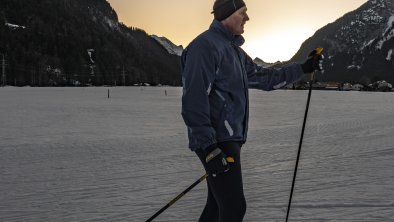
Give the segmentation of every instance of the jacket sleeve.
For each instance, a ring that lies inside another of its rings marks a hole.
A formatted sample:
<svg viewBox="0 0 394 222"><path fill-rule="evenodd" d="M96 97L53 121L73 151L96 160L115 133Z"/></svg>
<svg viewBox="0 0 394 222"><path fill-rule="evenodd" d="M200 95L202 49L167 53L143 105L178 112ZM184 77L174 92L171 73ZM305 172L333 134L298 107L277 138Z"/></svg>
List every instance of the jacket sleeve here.
<svg viewBox="0 0 394 222"><path fill-rule="evenodd" d="M285 86L301 79L305 75L301 67L301 65L297 64L293 64L287 65L281 68L266 68L259 66L253 62L253 61L245 52L245 68L248 76L248 80L249 88L254 88L269 91L281 88Z"/></svg>
<svg viewBox="0 0 394 222"><path fill-rule="evenodd" d="M185 49L181 58L183 91L182 102L182 116L186 125L188 130L189 146L191 150L204 149L212 144L216 143L216 133L211 124L210 113L209 95L214 81L216 69L214 51L208 42L203 40L193 42L187 49Z"/></svg>

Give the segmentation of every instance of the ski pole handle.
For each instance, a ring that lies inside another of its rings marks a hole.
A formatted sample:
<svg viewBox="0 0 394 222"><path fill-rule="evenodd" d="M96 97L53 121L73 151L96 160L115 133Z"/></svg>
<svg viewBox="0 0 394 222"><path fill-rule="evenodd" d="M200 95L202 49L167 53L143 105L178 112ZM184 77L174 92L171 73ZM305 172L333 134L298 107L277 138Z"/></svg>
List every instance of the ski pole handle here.
<svg viewBox="0 0 394 222"><path fill-rule="evenodd" d="M314 56L314 60L318 59L319 55L320 57L323 51L323 48L321 47L319 47L315 49L316 53L312 56ZM311 74L310 81L314 81L315 77L316 70L315 72L314 70Z"/></svg>
<svg viewBox="0 0 394 222"><path fill-rule="evenodd" d="M323 48L322 47L318 47L317 49L316 47L316 55L321 55L321 54L323 50Z"/></svg>

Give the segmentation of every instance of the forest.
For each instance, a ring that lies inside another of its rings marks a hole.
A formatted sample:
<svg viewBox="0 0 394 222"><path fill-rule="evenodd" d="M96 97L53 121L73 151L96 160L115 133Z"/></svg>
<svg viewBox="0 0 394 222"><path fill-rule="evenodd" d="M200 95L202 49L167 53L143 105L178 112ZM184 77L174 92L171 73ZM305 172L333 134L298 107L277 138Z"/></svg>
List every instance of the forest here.
<svg viewBox="0 0 394 222"><path fill-rule="evenodd" d="M118 21L118 16L106 0L87 0L83 1L71 0L42 0L38 1L30 0L2 0L0 7L0 64L2 68L2 83L7 85L24 86L56 86L119 85L135 85L147 83L151 85L180 85L179 57L168 53L160 44L141 29L133 27L128 27Z"/></svg>

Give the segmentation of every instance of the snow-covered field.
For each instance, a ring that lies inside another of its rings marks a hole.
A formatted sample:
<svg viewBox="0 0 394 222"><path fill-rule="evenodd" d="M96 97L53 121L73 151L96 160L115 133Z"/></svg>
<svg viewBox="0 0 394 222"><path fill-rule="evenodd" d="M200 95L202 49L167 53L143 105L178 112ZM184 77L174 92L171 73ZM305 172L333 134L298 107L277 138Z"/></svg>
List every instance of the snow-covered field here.
<svg viewBox="0 0 394 222"><path fill-rule="evenodd" d="M89 221L144 221L204 173L197 157L188 150L184 124L180 114L181 88L154 88L110 88L111 98L107 99L107 88L22 88L6 87L0 90L0 222ZM290 221L394 221L394 93L313 91L309 115L290 217ZM248 206L245 221L284 221L307 96L307 91L284 91L264 92L251 90L251 114L249 136L242 153L245 190ZM158 217L156 221L197 221L205 202L207 185L203 182Z"/></svg>

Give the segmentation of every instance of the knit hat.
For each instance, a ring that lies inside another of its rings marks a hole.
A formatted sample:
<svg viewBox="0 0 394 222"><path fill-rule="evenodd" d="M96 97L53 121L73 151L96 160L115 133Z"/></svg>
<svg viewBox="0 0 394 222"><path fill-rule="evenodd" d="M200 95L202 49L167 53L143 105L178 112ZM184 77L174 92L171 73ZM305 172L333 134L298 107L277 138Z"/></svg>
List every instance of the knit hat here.
<svg viewBox="0 0 394 222"><path fill-rule="evenodd" d="M213 7L213 11L210 13L214 14L214 18L219 21L221 21L225 19L234 13L234 12L243 7L246 6L245 2L242 0L216 0Z"/></svg>

